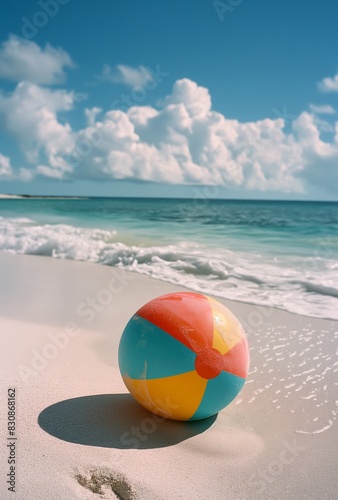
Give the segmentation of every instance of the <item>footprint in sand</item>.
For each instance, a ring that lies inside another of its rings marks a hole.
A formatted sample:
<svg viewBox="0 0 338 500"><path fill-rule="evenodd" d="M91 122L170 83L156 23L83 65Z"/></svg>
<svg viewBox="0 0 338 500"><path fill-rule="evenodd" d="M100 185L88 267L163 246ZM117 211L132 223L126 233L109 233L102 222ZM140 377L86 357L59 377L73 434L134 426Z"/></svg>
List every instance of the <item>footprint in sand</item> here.
<svg viewBox="0 0 338 500"><path fill-rule="evenodd" d="M75 477L79 484L90 491L96 494L101 498L106 499L112 499L116 498L120 500L136 500L139 498L132 486L124 475L116 471L111 470L106 467L95 467L83 473L77 472Z"/></svg>

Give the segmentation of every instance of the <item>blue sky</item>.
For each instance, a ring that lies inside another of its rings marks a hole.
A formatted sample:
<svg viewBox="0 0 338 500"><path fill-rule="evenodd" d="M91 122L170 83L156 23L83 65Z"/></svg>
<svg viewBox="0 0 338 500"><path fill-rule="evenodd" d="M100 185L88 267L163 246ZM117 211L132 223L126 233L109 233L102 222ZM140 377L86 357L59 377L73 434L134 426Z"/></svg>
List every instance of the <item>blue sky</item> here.
<svg viewBox="0 0 338 500"><path fill-rule="evenodd" d="M74 0L17 1L3 4L0 30L0 191L37 194L152 196L192 196L198 186L217 185L220 197L303 199L337 199L338 169L338 131L336 127L338 104L338 33L336 28L338 5L334 0L283 2L236 0L170 2L123 0L94 2Z"/></svg>

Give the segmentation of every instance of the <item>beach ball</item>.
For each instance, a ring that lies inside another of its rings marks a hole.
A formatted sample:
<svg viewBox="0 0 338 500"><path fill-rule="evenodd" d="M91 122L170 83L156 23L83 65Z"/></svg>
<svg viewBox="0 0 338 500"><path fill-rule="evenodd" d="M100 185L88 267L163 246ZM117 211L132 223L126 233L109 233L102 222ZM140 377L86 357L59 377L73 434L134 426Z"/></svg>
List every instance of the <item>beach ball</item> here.
<svg viewBox="0 0 338 500"><path fill-rule="evenodd" d="M202 419L216 414L230 403L238 395L244 384L249 370L249 350L247 340L241 324L228 308L219 302L205 295L192 292L178 292L157 297L146 304L137 311L125 327L120 341L118 357L120 370L124 383L134 398L144 407L156 414L166 418L184 421Z"/></svg>

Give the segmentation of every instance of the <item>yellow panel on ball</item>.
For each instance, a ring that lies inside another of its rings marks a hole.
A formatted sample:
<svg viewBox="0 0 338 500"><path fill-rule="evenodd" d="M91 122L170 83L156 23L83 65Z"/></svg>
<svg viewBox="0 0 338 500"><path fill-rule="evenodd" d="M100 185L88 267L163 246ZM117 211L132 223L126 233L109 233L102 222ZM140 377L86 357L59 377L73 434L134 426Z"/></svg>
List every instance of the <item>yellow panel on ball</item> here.
<svg viewBox="0 0 338 500"><path fill-rule="evenodd" d="M164 417L171 419L184 420L190 419L195 413L203 396L208 381L202 378L194 370L183 374L164 378L143 380L124 377L123 379L128 389L133 395L138 402L149 410Z"/></svg>

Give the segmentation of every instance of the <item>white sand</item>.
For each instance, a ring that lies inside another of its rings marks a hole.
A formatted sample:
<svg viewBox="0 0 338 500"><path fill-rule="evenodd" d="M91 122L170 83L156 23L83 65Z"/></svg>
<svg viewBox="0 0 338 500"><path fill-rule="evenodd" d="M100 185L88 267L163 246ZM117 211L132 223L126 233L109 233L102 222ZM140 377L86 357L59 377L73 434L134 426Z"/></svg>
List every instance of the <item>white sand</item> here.
<svg viewBox="0 0 338 500"><path fill-rule="evenodd" d="M191 423L160 422L128 396L117 367L117 349L120 336L128 319L143 303L158 295L182 289L144 276L122 272L103 266L31 256L15 256L1 253L0 258L0 284L1 440L0 499L59 500L116 498L112 488L124 499L166 500L287 499L337 499L336 460L338 449L336 412L338 396L337 374L338 322L307 318L279 311L222 300L239 318L246 328L251 349L251 371L244 389L237 399L214 419ZM7 490L6 475L9 470L6 422L7 389L12 387L17 390L16 494ZM83 304L91 297L110 298L103 291L112 279L115 290L120 290L102 310L91 314Z"/></svg>
<svg viewBox="0 0 338 500"><path fill-rule="evenodd" d="M24 198L20 195L6 194L1 194L0 192L0 199L19 199Z"/></svg>

